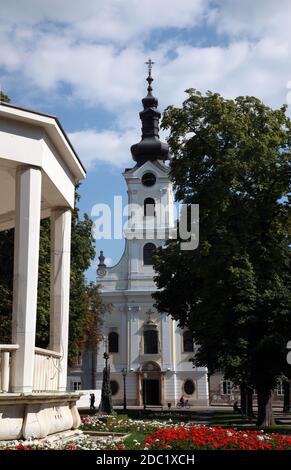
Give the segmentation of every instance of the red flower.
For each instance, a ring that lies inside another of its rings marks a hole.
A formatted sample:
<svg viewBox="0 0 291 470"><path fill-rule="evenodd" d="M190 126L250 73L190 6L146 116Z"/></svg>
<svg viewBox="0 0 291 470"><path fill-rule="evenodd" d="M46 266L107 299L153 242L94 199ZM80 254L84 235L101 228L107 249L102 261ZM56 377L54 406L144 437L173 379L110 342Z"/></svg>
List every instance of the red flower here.
<svg viewBox="0 0 291 470"><path fill-rule="evenodd" d="M194 426L187 428L180 426L181 427L170 429L160 429L149 436L145 438L145 446L149 449L212 449L245 450L280 450L291 449L291 437L286 437L279 434L265 435L259 431L239 431L231 429L226 429L218 427L214 428L210 428L202 426Z"/></svg>
<svg viewBox="0 0 291 470"><path fill-rule="evenodd" d="M30 450L30 448L26 446L20 444L15 446L15 450L26 450L24 451Z"/></svg>

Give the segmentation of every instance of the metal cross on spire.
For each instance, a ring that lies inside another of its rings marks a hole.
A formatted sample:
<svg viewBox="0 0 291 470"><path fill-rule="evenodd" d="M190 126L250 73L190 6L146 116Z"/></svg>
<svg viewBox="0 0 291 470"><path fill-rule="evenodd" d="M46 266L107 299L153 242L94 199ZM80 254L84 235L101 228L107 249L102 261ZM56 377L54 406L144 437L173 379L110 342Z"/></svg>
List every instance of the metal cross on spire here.
<svg viewBox="0 0 291 470"><path fill-rule="evenodd" d="M146 63L145 61L145 64L148 65L148 69L149 77L151 77L151 74L152 66L155 64L151 59L150 57L149 59Z"/></svg>

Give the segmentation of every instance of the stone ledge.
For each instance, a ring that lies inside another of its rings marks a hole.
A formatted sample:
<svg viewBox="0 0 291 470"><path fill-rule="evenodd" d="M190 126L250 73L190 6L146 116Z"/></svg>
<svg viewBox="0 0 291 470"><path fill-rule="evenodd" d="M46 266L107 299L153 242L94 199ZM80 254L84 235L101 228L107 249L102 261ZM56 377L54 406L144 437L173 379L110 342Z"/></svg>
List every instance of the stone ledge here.
<svg viewBox="0 0 291 470"><path fill-rule="evenodd" d="M59 393L31 394L0 394L0 440L27 439L41 439L53 434L77 429L80 425L81 421L76 402L80 396L80 393L68 393L63 392Z"/></svg>
<svg viewBox="0 0 291 470"><path fill-rule="evenodd" d="M34 393L0 393L0 406L8 404L19 404L40 403L59 402L64 401L73 402L77 401L81 397L82 393L76 392L36 392Z"/></svg>

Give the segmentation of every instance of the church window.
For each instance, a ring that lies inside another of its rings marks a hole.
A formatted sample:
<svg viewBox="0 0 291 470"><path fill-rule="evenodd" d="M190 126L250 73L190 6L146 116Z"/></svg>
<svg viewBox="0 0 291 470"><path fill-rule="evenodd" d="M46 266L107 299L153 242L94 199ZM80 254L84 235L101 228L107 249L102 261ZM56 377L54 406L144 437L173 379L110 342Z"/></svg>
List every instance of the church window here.
<svg viewBox="0 0 291 470"><path fill-rule="evenodd" d="M192 379L187 379L184 384L184 390L185 394L189 395L193 395L195 391L195 385Z"/></svg>
<svg viewBox="0 0 291 470"><path fill-rule="evenodd" d="M194 350L193 334L189 331L185 331L183 334L183 352L193 352Z"/></svg>
<svg viewBox="0 0 291 470"><path fill-rule="evenodd" d="M118 333L114 332L110 332L108 336L108 339L109 353L118 353L119 349L119 337Z"/></svg>
<svg viewBox="0 0 291 470"><path fill-rule="evenodd" d="M152 198L146 198L144 201L144 215L145 217L150 216L152 217L156 215L155 210L155 200Z"/></svg>
<svg viewBox="0 0 291 470"><path fill-rule="evenodd" d="M143 259L144 265L153 265L153 255L156 249L156 246L152 243L148 243L144 245L143 252Z"/></svg>
<svg viewBox="0 0 291 470"><path fill-rule="evenodd" d="M82 366L82 354L80 351L77 356L77 366Z"/></svg>
<svg viewBox="0 0 291 470"><path fill-rule="evenodd" d="M158 332L159 331L151 329L153 330L145 330L144 333L144 353L147 354L157 354L158 352Z"/></svg>
<svg viewBox="0 0 291 470"><path fill-rule="evenodd" d="M142 180L141 180L143 185L147 187L150 187L154 185L156 181L156 178L154 174L149 172L147 173L146 173L142 176Z"/></svg>
<svg viewBox="0 0 291 470"><path fill-rule="evenodd" d="M113 380L111 380L110 383L111 390L112 396L116 395L118 393L119 389L119 385L117 381Z"/></svg>

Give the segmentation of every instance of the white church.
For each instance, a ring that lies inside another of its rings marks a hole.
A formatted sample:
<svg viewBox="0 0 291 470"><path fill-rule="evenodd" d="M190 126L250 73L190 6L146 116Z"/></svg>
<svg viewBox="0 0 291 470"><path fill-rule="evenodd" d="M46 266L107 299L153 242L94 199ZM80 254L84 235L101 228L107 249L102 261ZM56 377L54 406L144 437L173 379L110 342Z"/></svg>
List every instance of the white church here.
<svg viewBox="0 0 291 470"><path fill-rule="evenodd" d="M126 397L127 405L143 406L177 404L182 395L192 405L203 406L208 405L209 399L207 375L207 369L200 367L194 368L190 360L195 346L190 332L181 330L175 320L154 310L152 294L156 289L152 259L155 249L165 243L174 227L174 201L172 185L168 177L169 169L165 162L169 159L168 145L159 140L159 122L161 115L157 109L158 101L152 94L151 60L149 61L148 92L146 97L142 99L143 109L140 113L142 124L142 134L141 141L131 147L132 157L135 163L122 173L127 185L129 214L127 227L124 234L125 240L125 250L119 262L114 267L106 267L105 257L101 251L97 273L97 284L101 284L101 293L106 303L111 306L105 316L102 333L104 340L100 343L96 363L92 351L84 351L77 367L70 371L68 386L72 389L101 389L104 364L103 352L108 352L111 372L112 405L123 405L124 393L124 377L126 373Z"/></svg>
<svg viewBox="0 0 291 470"><path fill-rule="evenodd" d="M140 208L129 219L125 234L125 250L119 262L114 267L106 267L103 252L99 258L99 265L97 271L97 283L101 284L101 292L105 301L112 306L104 318L103 335L105 341L100 344L97 360L96 389L101 388L104 363L103 355L106 349L110 357L112 399L114 405L123 404L123 374L126 373L126 392L128 405L176 405L182 395L193 405L208 405L207 369L200 367L194 368L189 359L193 356L194 344L190 332L181 330L175 321L165 314L161 314L154 309L152 295L156 288L153 278L152 256L156 248L164 244L174 226L174 202L172 185L168 177L169 169L165 163L169 158L168 144L159 141L159 120L161 116L157 108L159 102L152 94L151 60L149 66L147 96L142 100L143 108L140 114L142 125L142 134L141 141L131 147L132 157L135 163L132 168L126 169L123 173L128 190L128 207Z"/></svg>

